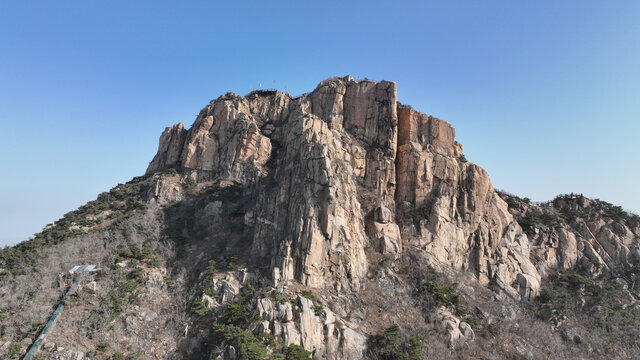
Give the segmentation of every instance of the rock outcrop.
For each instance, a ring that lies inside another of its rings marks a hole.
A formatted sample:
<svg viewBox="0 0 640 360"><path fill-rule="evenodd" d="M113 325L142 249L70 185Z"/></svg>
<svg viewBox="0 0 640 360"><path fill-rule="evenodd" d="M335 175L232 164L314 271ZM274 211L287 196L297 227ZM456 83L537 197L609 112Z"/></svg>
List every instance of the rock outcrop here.
<svg viewBox="0 0 640 360"><path fill-rule="evenodd" d="M635 283L635 274L640 264L640 221L637 217L631 216L620 208L599 200L593 200L580 195L561 195L552 201L544 204L534 205L506 194L502 194L512 203L508 210L526 224L531 246L531 257L540 274L545 277L553 274L559 269L566 270L578 267L587 273L597 275L604 271L612 272L620 276L628 277L631 283Z"/></svg>
<svg viewBox="0 0 640 360"><path fill-rule="evenodd" d="M407 240L412 241L427 251L438 262L450 265L454 268L474 271L483 283L493 282L514 296L521 295L528 299L536 295L540 285L540 277L530 260L528 239L508 211L507 205L495 192L485 170L462 159L462 146L454 140L455 132L451 125L441 120L420 113L406 106L399 106L399 136L396 202L399 209L404 209L405 213L418 212L415 221L403 227L403 234L407 234Z"/></svg>
<svg viewBox="0 0 640 360"><path fill-rule="evenodd" d="M478 166L461 160L462 146L455 141L455 130L447 122L425 115L397 102L395 82L359 81L347 77L324 80L313 92L295 99L276 91L254 92L245 97L228 94L222 96L201 111L191 129L185 132L180 125L169 128L162 135L158 152L146 173L151 173L173 167L197 172L199 179L221 178L258 188L258 198L252 221L255 225L252 250L255 256L268 259L274 284L295 279L306 286L358 289L368 264L363 248L373 245L383 253L396 256L402 252L403 241L409 241L432 255L433 261L475 272L484 283L493 282L515 296L530 298L538 292L540 277L529 258L529 247L527 238L507 210L507 206L495 192L486 172ZM416 221L396 224L397 211L417 213ZM375 209L384 209L374 216Z"/></svg>
<svg viewBox="0 0 640 360"><path fill-rule="evenodd" d="M366 336L354 330L352 325L329 310L316 311L316 306L311 299L298 295L294 302L273 302L268 298L259 299L257 307L262 321L257 332L264 332L281 338L287 343L299 344L314 354L314 358L327 359L357 359L362 358L367 340Z"/></svg>
<svg viewBox="0 0 640 360"><path fill-rule="evenodd" d="M485 358L632 358L639 346L640 290L636 284L640 260L640 218L608 203L571 194L541 205L494 190L486 171L465 159L451 124L398 103L395 82L376 82L347 77L326 79L312 92L296 98L277 91L256 91L244 96L228 93L208 103L188 130L180 123L163 131L159 147L144 176L117 186L50 226L22 245L0 250L0 358L20 356L29 347L66 283L58 274L78 263L100 264L102 270L81 284L39 351L51 359L120 358L183 358L247 359L282 358L293 351L303 358L308 350L314 360L443 357Z"/></svg>

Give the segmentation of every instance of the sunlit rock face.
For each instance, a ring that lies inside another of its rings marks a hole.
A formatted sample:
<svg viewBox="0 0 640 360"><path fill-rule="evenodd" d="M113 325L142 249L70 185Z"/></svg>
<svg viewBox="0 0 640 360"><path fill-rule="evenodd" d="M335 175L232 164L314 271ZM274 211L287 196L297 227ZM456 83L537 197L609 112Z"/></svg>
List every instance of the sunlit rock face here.
<svg viewBox="0 0 640 360"><path fill-rule="evenodd" d="M325 79L313 92L297 98L275 91L258 91L244 97L228 94L221 96L201 111L191 129L185 131L180 124L168 129L162 134L158 153L149 166L147 174L173 167L182 170L195 170L200 178L220 178L259 188L254 211L253 255L267 259L274 283L295 280L307 286L358 290L368 266L364 250L368 245L393 256L401 255L403 242L410 242L429 254L432 261L473 272L485 283L493 282L514 296L530 298L538 292L540 276L529 259L528 239L507 210L507 205L496 194L486 173L482 168L462 160L462 145L455 141L455 130L449 123L421 113L399 103L396 98L396 84L392 82L357 81L350 77ZM389 211L382 222L371 214L381 206ZM414 221L406 221L407 213L420 214Z"/></svg>

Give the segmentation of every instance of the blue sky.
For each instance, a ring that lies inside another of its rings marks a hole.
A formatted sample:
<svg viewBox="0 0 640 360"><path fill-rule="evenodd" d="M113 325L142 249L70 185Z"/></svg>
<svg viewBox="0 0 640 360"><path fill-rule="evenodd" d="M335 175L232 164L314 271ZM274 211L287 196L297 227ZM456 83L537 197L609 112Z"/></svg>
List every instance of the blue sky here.
<svg viewBox="0 0 640 360"><path fill-rule="evenodd" d="M334 75L397 81L399 101L452 123L468 159L487 169L496 188L544 201L559 193L580 192L640 213L640 193L636 187L640 170L640 148L635 138L640 130L640 10L639 1L440 1L436 2L340 1L291 2L265 1L4 1L0 7L0 155L4 170L0 180L0 246L24 240L58 218L119 183L142 174L155 152L162 129L180 121L190 126L202 106L228 90L244 95L259 84L296 94L311 91L319 81Z"/></svg>

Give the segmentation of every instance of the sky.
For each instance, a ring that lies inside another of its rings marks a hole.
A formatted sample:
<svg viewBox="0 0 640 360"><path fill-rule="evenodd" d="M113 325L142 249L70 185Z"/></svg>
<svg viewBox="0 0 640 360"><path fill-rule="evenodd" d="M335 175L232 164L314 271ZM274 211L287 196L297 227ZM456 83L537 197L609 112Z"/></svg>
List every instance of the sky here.
<svg viewBox="0 0 640 360"><path fill-rule="evenodd" d="M640 125L640 1L514 1L510 0L456 1L321 1L67 1L4 1L0 6L0 159L3 170L0 177L0 247L26 240L45 226L112 187L143 174L156 151L161 130L179 121L190 127L198 113L209 101L229 91L243 95L255 88L274 88L296 95L311 91L324 78L343 75L398 82L398 100L451 123L468 159L487 170L496 188L538 201L551 200L556 194L575 192L616 204L640 214L640 193L636 187L640 173L640 148L636 139Z"/></svg>

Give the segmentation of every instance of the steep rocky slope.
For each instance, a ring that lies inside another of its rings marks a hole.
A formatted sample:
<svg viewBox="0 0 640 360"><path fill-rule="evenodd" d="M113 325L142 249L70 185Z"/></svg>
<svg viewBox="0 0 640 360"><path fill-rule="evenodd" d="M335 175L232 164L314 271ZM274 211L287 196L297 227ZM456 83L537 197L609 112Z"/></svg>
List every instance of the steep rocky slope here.
<svg viewBox="0 0 640 360"><path fill-rule="evenodd" d="M638 328L636 280L640 219L604 202L574 196L560 197L548 204L534 204L494 189L485 170L465 160L452 125L397 102L395 82L357 81L349 77L323 80L313 92L294 98L278 91L255 91L243 97L228 92L203 108L188 131L181 123L165 130L145 176L119 186L52 225L33 239L2 252L0 259L0 357L18 356L29 346L62 291L58 286L58 274L78 263L99 263L103 270L84 279L82 288L42 347L43 356L62 359L137 357L141 358L318 359L519 358L588 357L631 358L639 343L631 336L620 336Z"/></svg>

